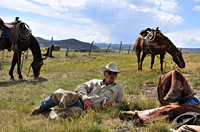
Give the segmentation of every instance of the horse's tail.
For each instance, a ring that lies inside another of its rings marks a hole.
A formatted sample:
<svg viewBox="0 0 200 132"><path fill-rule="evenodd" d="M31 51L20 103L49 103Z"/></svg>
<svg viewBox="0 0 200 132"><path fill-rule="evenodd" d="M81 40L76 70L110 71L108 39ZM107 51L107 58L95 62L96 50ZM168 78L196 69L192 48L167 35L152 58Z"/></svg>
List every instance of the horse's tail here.
<svg viewBox="0 0 200 132"><path fill-rule="evenodd" d="M136 49L136 42L133 47L133 53Z"/></svg>
<svg viewBox="0 0 200 132"><path fill-rule="evenodd" d="M136 39L133 49L133 53L134 51L137 52L138 50L139 47L140 49L140 43L141 35L139 35Z"/></svg>

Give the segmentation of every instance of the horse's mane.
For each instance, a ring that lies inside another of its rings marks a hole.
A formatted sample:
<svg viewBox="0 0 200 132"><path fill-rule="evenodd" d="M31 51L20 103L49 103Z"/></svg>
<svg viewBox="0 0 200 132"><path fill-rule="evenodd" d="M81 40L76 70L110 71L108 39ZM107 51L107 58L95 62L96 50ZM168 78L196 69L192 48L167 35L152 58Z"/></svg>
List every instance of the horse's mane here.
<svg viewBox="0 0 200 132"><path fill-rule="evenodd" d="M167 42L168 42L172 45L174 45L171 41L167 36L163 35L163 33L159 32L157 35L161 37L163 38L161 39L163 39ZM175 47L176 47L176 46L175 45Z"/></svg>

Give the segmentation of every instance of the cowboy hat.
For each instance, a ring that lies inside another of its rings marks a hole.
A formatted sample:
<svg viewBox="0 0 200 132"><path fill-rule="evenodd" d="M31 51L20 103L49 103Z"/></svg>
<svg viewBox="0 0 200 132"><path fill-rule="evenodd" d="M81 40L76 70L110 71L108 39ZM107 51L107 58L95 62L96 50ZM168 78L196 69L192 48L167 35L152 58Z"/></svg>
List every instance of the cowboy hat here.
<svg viewBox="0 0 200 132"><path fill-rule="evenodd" d="M185 113L184 113L178 116L174 119L172 123L172 127L177 128L178 128L183 125L187 125L185 124L190 125L200 125L200 113L194 112L187 112Z"/></svg>
<svg viewBox="0 0 200 132"><path fill-rule="evenodd" d="M108 70L109 71L115 72L119 73L123 71L124 70L119 71L118 72L116 63L112 62L111 62L105 67L100 67L99 70L103 75L104 73L104 72Z"/></svg>

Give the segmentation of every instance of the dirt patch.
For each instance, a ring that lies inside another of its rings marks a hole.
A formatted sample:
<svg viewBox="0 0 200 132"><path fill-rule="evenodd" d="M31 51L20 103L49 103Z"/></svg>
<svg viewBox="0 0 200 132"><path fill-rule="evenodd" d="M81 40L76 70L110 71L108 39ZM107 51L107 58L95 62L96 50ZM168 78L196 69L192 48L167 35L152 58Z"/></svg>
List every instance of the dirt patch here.
<svg viewBox="0 0 200 132"><path fill-rule="evenodd" d="M157 100L158 99L157 92L157 84L146 84L142 86L142 94L149 98L153 100Z"/></svg>

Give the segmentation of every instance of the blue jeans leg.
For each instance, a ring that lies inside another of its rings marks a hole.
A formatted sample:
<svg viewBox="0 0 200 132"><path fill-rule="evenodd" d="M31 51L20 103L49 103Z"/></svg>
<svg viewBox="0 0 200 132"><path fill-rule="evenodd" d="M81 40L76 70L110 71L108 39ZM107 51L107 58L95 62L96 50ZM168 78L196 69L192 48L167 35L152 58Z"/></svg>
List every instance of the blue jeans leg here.
<svg viewBox="0 0 200 132"><path fill-rule="evenodd" d="M56 104L52 99L50 96L48 97L41 102L40 107L41 111L45 112L45 114L48 118L49 113L50 115L51 109L49 108L56 106Z"/></svg>
<svg viewBox="0 0 200 132"><path fill-rule="evenodd" d="M56 104L52 99L50 96L48 97L41 102L40 107L41 111L45 111L50 109L52 107L56 106Z"/></svg>

